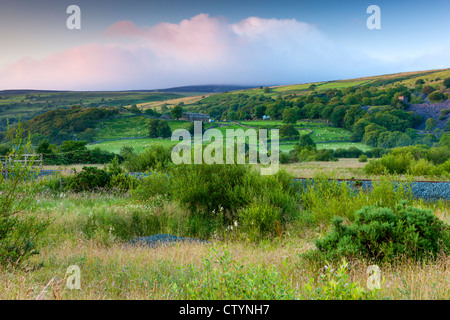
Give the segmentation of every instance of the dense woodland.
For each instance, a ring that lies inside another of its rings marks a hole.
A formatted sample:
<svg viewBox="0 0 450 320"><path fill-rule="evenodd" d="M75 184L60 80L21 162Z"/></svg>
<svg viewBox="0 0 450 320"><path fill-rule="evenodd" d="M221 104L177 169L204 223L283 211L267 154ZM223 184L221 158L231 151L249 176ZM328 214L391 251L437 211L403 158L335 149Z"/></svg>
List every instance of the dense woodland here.
<svg viewBox="0 0 450 320"><path fill-rule="evenodd" d="M445 131L449 131L448 113L443 111L439 121L448 121L444 129L436 130L436 123L431 120L427 122L427 133L420 135L414 128L428 120L412 112L406 111L408 104L398 98L404 96L412 103L422 103L422 91L431 86L424 86L419 83L412 89L399 85L388 89L378 88L372 84L360 87L353 87L342 89L331 89L324 92L317 92L313 84L305 94L300 95L294 94L274 98L262 95L230 94L216 95L200 102L196 108L197 112L203 112L213 117L230 120L249 120L255 118L262 118L265 114L273 119L283 120L285 124L293 124L300 119L325 120L334 126L344 128L352 132L351 141L356 142L363 142L373 147L387 148L400 147L417 144L433 145ZM430 89L441 94L435 102L441 102L448 98L448 94L443 94L435 88Z"/></svg>

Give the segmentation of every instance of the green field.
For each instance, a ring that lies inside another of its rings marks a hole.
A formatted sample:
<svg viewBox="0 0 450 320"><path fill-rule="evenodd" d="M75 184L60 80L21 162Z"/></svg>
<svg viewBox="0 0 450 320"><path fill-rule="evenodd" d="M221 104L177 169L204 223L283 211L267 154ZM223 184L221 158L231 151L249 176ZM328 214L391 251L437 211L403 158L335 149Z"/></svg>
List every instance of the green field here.
<svg viewBox="0 0 450 320"><path fill-rule="evenodd" d="M102 122L97 126L97 133L94 140L98 141L112 139L116 139L136 137L144 137L148 136L148 126L151 119L144 116L136 116L138 117L124 118L114 119ZM188 129L190 123L187 121L168 121L170 127L172 131L179 129Z"/></svg>
<svg viewBox="0 0 450 320"><path fill-rule="evenodd" d="M96 141L115 139L131 138L124 140L107 141L87 146L90 148L98 147L109 152L119 153L123 146L132 146L136 152L142 152L146 147L150 147L156 144L160 144L167 147L172 146L178 143L169 139L156 139L152 138L140 139L130 139L134 137L146 137L148 134L148 121L151 119L144 117L132 117L134 118L116 119L103 122L99 126ZM370 147L362 143L354 143L349 141L350 132L345 129L327 126L322 122L314 122L302 121L295 125L296 129L302 134L310 134L318 149L332 149L356 147L364 151L370 150ZM280 121L242 121L241 125L250 126L260 129L278 129L284 124ZM236 130L241 129L245 132L248 128L239 125L235 123L219 123L216 128L223 134L225 142L226 130ZM169 121L172 132L177 129L189 129L189 122L185 121ZM280 150L283 152L288 152L293 149L296 141L288 141L284 140L280 142ZM205 129L210 128L218 123L205 123ZM334 142L320 143L325 141L332 141Z"/></svg>
<svg viewBox="0 0 450 320"><path fill-rule="evenodd" d="M312 131L311 136L314 142L331 141L349 141L351 133L344 129L335 127L327 126L324 122L300 121L293 126L302 134L308 134L310 130ZM255 127L259 128L274 129L280 129L283 124L282 121L242 121L241 124Z"/></svg>
<svg viewBox="0 0 450 320"><path fill-rule="evenodd" d="M87 146L90 150L91 149L98 147L102 150L119 154L121 149L125 146L134 148L134 152L140 153L146 148L156 145L161 145L165 147L176 145L178 142L174 141L174 142L168 139L163 139L147 138L145 139L131 139L111 141L104 142L96 144L92 144Z"/></svg>

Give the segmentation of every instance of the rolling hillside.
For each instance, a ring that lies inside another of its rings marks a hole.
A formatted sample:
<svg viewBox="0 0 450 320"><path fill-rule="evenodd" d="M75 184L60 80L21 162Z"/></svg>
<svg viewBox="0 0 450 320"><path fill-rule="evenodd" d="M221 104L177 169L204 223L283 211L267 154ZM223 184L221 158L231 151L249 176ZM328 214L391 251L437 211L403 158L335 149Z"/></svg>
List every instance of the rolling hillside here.
<svg viewBox="0 0 450 320"><path fill-rule="evenodd" d="M309 133L319 148L337 149L355 146L363 150L378 146L388 148L401 144L422 143L431 145L444 131L448 131L449 101L430 101L429 94L421 92L428 86L431 91L440 93L448 99L449 89L443 85L443 80L450 77L450 69L442 69L375 76L353 79L291 85L237 89L242 88L237 86L193 86L149 91L117 92L70 92L48 91L0 91L0 130L5 130L7 121L16 122L20 115L25 122L25 127L32 135L34 144L45 138L57 143L67 139L86 140L92 144L112 150L117 150L113 140L122 145L126 139L139 139L133 143L140 147L152 145L155 139L143 142L147 135L147 128L151 115L130 113L129 107L136 105L141 112L150 109L170 116L170 108L180 104L185 112L203 112L218 120L230 120L249 127L281 129L289 113L295 117L294 125L299 134ZM432 117L436 123L432 132L425 132L425 121ZM423 135L418 137L406 130L416 128L423 134L435 133L435 137ZM283 152L291 150L295 142L285 141L282 148ZM260 119L264 113L270 115L273 121L254 121L255 117ZM406 104L398 100L399 95L406 95L411 101ZM115 110L109 115L94 110L99 108ZM373 135L365 128L372 123ZM172 130L181 123L171 122ZM72 105L78 105L82 109L73 109Z"/></svg>

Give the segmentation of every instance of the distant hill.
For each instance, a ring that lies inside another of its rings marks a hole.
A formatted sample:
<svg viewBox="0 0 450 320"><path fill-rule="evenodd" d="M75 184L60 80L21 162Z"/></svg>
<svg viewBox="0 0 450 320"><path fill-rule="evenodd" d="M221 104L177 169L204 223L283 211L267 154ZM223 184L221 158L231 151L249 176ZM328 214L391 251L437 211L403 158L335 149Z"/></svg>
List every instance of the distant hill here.
<svg viewBox="0 0 450 320"><path fill-rule="evenodd" d="M203 93L220 93L229 91L242 90L253 88L256 86L249 86L227 85L197 85L195 86L184 86L164 89L152 90L152 92L171 92L176 93L180 92L180 93L184 92L186 93L190 92Z"/></svg>

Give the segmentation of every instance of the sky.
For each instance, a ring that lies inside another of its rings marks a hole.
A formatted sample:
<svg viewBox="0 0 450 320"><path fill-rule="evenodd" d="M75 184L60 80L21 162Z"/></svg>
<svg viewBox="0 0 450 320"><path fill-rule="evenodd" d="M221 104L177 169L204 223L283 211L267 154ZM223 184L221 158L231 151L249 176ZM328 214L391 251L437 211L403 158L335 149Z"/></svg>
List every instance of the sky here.
<svg viewBox="0 0 450 320"><path fill-rule="evenodd" d="M102 91L109 90L137 90L158 89L191 85L225 84L258 86L292 84L345 79L382 74L445 68L450 67L450 0L411 1L359 0L279 0L275 1L261 0L166 0L162 1L142 0L0 0L0 90L20 89ZM366 22L373 14L366 11L371 4L380 7L380 29L369 29ZM74 16L66 10L71 4L80 7L80 29L69 29L66 21Z"/></svg>

